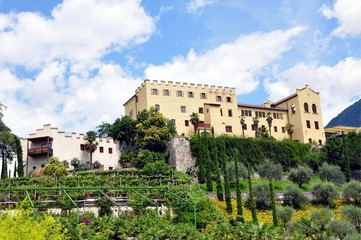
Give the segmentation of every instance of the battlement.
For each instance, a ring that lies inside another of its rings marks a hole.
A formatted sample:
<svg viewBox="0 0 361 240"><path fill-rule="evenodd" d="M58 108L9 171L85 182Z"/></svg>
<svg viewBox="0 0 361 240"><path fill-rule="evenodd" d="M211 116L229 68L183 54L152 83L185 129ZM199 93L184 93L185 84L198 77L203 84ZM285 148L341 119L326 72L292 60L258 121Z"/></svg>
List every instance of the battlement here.
<svg viewBox="0 0 361 240"><path fill-rule="evenodd" d="M228 87L216 86L212 85L210 86L207 84L200 84L181 82L177 82L160 80L153 80L145 79L143 83L139 86L136 91L136 95L142 89L147 86L152 87L169 87L179 89L196 90L203 90L215 92L221 92L226 93L226 92L235 94L236 92L236 88L232 87Z"/></svg>

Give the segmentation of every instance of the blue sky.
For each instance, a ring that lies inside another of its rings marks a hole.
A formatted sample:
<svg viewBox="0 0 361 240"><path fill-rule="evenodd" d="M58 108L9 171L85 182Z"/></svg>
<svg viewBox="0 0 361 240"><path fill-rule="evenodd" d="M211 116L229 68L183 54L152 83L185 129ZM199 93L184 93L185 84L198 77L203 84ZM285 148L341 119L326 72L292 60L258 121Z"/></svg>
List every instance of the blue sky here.
<svg viewBox="0 0 361 240"><path fill-rule="evenodd" d="M134 94L135 89L145 78L161 80L210 84L237 88L238 102L260 104L268 100L277 101L307 84L316 91L320 92L324 125L346 107L359 99L361 95L361 0L258 0L156 0L67 0L63 1L25 0L0 0L0 102L7 106L4 121L18 135L25 136L48 122L65 131L84 132L94 128L103 121L111 122L124 114L123 103Z"/></svg>

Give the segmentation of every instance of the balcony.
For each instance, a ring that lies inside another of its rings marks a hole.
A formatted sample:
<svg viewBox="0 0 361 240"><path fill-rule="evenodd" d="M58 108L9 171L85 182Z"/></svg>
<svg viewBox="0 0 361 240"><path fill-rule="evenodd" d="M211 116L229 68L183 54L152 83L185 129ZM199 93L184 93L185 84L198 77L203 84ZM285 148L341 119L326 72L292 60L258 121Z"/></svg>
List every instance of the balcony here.
<svg viewBox="0 0 361 240"><path fill-rule="evenodd" d="M197 129L210 129L211 128L210 124L204 123L200 123L197 125Z"/></svg>
<svg viewBox="0 0 361 240"><path fill-rule="evenodd" d="M28 149L28 156L34 157L51 156L53 155L53 149L50 147L41 147L39 148L34 148Z"/></svg>

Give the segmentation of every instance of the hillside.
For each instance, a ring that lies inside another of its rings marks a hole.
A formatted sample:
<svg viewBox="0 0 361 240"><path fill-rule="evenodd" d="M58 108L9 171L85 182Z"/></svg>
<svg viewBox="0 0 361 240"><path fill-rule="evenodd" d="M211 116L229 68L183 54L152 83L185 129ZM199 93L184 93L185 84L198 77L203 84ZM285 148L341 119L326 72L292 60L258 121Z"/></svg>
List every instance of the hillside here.
<svg viewBox="0 0 361 240"><path fill-rule="evenodd" d="M340 125L344 126L357 127L361 127L361 98L360 100L351 105L345 109L337 116L330 121L326 127L330 127Z"/></svg>

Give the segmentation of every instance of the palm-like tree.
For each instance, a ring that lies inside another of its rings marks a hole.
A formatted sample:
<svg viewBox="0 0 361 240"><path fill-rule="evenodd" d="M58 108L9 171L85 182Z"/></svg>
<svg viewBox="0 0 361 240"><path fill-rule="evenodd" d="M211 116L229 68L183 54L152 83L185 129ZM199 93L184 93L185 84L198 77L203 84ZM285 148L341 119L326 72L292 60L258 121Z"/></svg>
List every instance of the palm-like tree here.
<svg viewBox="0 0 361 240"><path fill-rule="evenodd" d="M195 135L198 126L200 122L199 115L198 113L193 112L190 116L190 121L194 127L194 133Z"/></svg>
<svg viewBox="0 0 361 240"><path fill-rule="evenodd" d="M259 121L258 117L253 117L253 123L255 131L255 136L257 139L258 135L258 127Z"/></svg>
<svg viewBox="0 0 361 240"><path fill-rule="evenodd" d="M294 125L290 123L287 123L285 127L285 128L287 132L290 137L291 141L292 140L292 136L294 132Z"/></svg>
<svg viewBox="0 0 361 240"><path fill-rule="evenodd" d="M242 127L242 137L244 138L245 123L245 116L243 115L242 114L240 122Z"/></svg>
<svg viewBox="0 0 361 240"><path fill-rule="evenodd" d="M85 150L87 150L90 154L90 166L92 166L92 155L95 151L96 150L99 143L96 140L97 136L96 132L92 131L88 131L85 136L84 139L86 141L85 146Z"/></svg>
<svg viewBox="0 0 361 240"><path fill-rule="evenodd" d="M271 138L271 131L272 123L273 119L272 114L273 113L269 112L267 114L266 120L268 124L269 128L269 135Z"/></svg>

